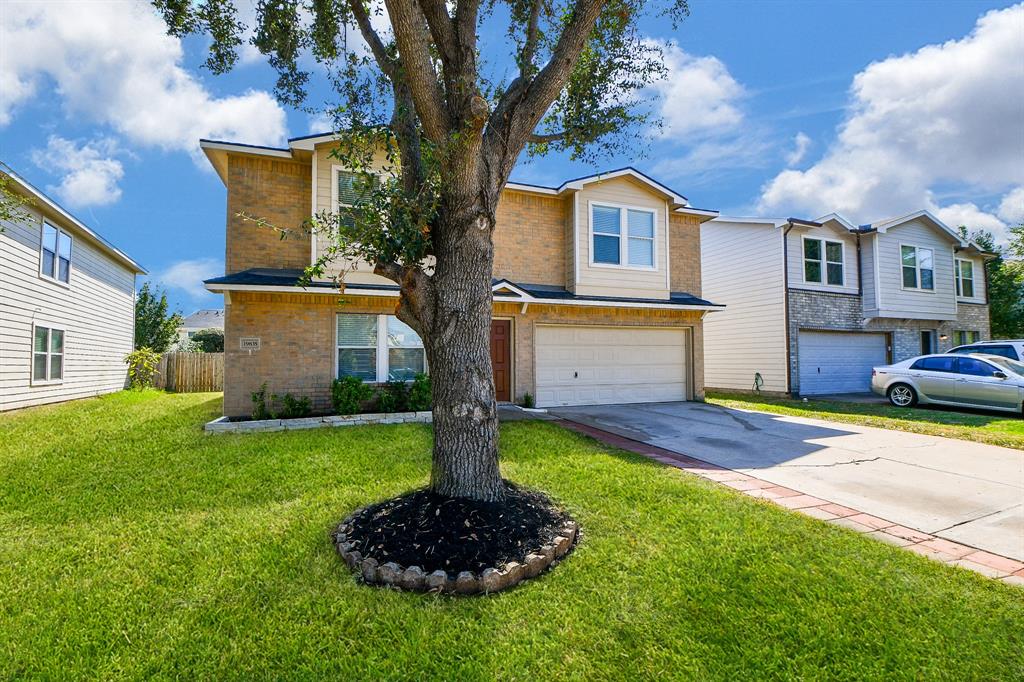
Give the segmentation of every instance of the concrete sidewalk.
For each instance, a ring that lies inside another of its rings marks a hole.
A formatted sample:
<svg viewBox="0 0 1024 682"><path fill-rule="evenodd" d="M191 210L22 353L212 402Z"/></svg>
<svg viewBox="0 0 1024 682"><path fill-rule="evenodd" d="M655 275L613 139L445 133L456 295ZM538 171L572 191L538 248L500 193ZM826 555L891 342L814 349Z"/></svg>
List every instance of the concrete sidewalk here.
<svg viewBox="0 0 1024 682"><path fill-rule="evenodd" d="M768 481L933 535L1024 561L1024 451L952 439L818 420L731 409L703 403L661 403L653 404L573 407L550 410L555 415Z"/></svg>

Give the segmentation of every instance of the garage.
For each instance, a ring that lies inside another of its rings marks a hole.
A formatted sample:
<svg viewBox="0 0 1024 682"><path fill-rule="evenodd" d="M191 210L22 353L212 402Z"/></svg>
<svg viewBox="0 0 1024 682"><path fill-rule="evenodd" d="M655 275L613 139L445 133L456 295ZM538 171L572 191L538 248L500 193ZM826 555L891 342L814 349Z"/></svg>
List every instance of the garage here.
<svg viewBox="0 0 1024 682"><path fill-rule="evenodd" d="M686 400L689 396L687 330L675 328L645 328L545 325L535 327L536 402L539 407L578 405L655 402Z"/></svg>
<svg viewBox="0 0 1024 682"><path fill-rule="evenodd" d="M798 338L799 391L800 395L870 392L871 371L873 367L887 364L887 335L879 333L856 333L809 331L801 330Z"/></svg>

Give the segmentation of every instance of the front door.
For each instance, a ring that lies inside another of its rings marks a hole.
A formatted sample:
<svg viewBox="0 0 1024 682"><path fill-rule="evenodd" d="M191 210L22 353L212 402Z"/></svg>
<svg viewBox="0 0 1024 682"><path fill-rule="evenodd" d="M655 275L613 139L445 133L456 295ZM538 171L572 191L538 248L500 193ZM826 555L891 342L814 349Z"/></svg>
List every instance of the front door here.
<svg viewBox="0 0 1024 682"><path fill-rule="evenodd" d="M511 400L511 359L510 355L511 343L511 320L492 320L490 340L491 359L495 386L496 400L507 402Z"/></svg>
<svg viewBox="0 0 1024 682"><path fill-rule="evenodd" d="M926 355L935 353L935 333L929 330L921 331L921 354Z"/></svg>

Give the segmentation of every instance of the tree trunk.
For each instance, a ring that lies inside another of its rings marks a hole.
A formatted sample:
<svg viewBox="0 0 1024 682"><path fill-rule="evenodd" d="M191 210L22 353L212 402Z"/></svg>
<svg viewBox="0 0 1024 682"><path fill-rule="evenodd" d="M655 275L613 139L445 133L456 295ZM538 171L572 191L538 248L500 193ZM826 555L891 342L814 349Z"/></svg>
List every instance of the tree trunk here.
<svg viewBox="0 0 1024 682"><path fill-rule="evenodd" d="M490 329L492 313L493 214L477 200L466 210L444 211L444 224L434 245L438 263L433 276L434 292L431 331L424 339L432 382L433 398L434 442L431 487L438 494L488 501L502 500L505 494L498 463L498 419L490 352Z"/></svg>

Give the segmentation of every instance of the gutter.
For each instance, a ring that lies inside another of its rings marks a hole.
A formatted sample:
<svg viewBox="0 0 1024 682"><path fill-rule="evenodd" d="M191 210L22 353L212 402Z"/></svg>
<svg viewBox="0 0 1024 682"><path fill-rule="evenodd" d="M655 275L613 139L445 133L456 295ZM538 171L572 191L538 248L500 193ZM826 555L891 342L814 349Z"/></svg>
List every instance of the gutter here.
<svg viewBox="0 0 1024 682"><path fill-rule="evenodd" d="M786 361L786 391L792 395L792 354L790 324L790 315L788 273L788 234L793 228L793 223L789 220L783 232L783 255L784 275L783 279L784 299L784 316L786 347L787 352Z"/></svg>

